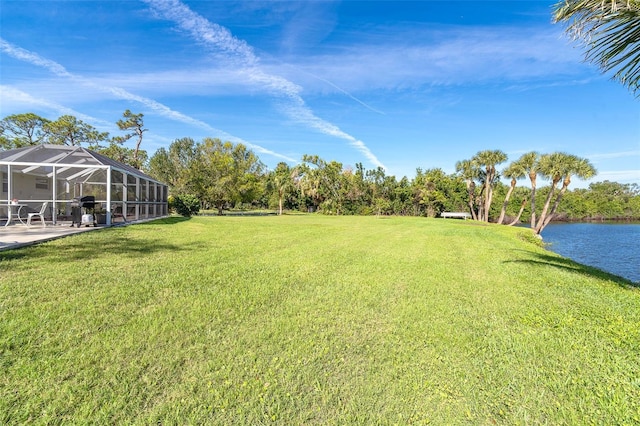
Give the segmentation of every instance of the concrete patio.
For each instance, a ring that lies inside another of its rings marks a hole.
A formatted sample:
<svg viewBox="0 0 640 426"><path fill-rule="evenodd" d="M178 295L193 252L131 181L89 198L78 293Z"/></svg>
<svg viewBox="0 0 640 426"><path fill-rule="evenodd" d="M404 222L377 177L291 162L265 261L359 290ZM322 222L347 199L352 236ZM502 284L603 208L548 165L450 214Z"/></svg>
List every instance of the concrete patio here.
<svg viewBox="0 0 640 426"><path fill-rule="evenodd" d="M52 240L75 234L104 228L104 226L92 227L81 226L80 228L72 227L70 222L62 222L55 225L48 222L46 228L38 224L28 227L21 224L13 224L5 227L3 222L0 222L0 251L10 249L26 246L38 243Z"/></svg>

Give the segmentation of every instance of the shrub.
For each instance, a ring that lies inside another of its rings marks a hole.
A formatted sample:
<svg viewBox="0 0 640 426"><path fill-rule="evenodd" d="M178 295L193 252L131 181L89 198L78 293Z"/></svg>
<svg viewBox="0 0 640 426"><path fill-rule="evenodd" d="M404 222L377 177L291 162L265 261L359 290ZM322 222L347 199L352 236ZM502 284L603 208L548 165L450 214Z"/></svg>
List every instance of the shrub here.
<svg viewBox="0 0 640 426"><path fill-rule="evenodd" d="M200 209L200 202L197 197L191 194L182 194L182 195L169 196L169 208L182 216L189 217L193 215L197 215Z"/></svg>
<svg viewBox="0 0 640 426"><path fill-rule="evenodd" d="M545 247L545 243L542 238L538 235L537 235L530 230L524 230L520 232L518 232L517 237L521 240L536 245L536 246L544 248Z"/></svg>

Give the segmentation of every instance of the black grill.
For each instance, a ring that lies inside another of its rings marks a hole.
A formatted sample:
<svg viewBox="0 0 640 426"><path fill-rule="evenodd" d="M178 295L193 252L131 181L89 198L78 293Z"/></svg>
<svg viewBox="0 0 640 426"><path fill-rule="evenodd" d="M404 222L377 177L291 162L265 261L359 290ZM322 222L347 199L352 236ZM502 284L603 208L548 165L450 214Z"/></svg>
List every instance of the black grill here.
<svg viewBox="0 0 640 426"><path fill-rule="evenodd" d="M87 210L91 210L92 214L93 214L95 207L95 197L93 196L85 196L80 198L80 207L84 208Z"/></svg>
<svg viewBox="0 0 640 426"><path fill-rule="evenodd" d="M84 224L93 224L93 226L96 226L95 217L95 207L96 205L94 196L86 196L78 198L74 198L71 203L72 228L75 224L78 228L82 224L82 220L83 210L84 208L84 214L90 214L92 218L92 221Z"/></svg>

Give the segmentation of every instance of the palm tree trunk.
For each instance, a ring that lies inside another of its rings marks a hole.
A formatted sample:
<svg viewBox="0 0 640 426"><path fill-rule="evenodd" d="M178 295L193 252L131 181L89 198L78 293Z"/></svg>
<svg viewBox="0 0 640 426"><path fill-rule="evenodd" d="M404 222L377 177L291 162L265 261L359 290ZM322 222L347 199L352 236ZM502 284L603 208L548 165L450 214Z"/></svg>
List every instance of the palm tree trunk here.
<svg viewBox="0 0 640 426"><path fill-rule="evenodd" d="M488 208L490 204L490 177L488 172L487 174L485 184L485 190L483 202L483 210L482 219L484 222L488 222L488 218L489 210Z"/></svg>
<svg viewBox="0 0 640 426"><path fill-rule="evenodd" d="M489 197L486 216L487 216L487 222L489 221L490 209L491 206L493 201L494 189L494 183L496 176L496 169L494 164L491 169L491 179L489 182Z"/></svg>
<svg viewBox="0 0 640 426"><path fill-rule="evenodd" d="M478 220L478 217L474 207L474 202L475 184L471 181L467 181L468 199L468 203L473 220Z"/></svg>
<svg viewBox="0 0 640 426"><path fill-rule="evenodd" d="M485 191L485 186L483 185L477 201L478 201L478 216L479 220L484 221L484 217L485 217L484 213L485 201L485 194L483 194L484 189Z"/></svg>
<svg viewBox="0 0 640 426"><path fill-rule="evenodd" d="M519 222L521 216L523 212L527 202L526 198L525 200L522 201L521 206L521 207L517 216L512 222L508 224L508 226L512 226Z"/></svg>
<svg viewBox="0 0 640 426"><path fill-rule="evenodd" d="M536 176L532 176L530 173L531 187L532 187L531 194L531 210L530 227L533 231L534 230L536 225L536 207L535 203L536 189L537 184L536 183Z"/></svg>
<svg viewBox="0 0 640 426"><path fill-rule="evenodd" d="M498 224L502 224L503 221L506 213L506 209L508 205L510 198L511 195L514 190L517 183L516 179L512 178L511 183L511 185L505 197L501 211L500 215L497 222Z"/></svg>
<svg viewBox="0 0 640 426"><path fill-rule="evenodd" d="M541 231L550 223L554 216L558 206L563 196L566 192L567 188L570 183L570 177L568 176L564 181L561 189L558 194L550 212L547 218L544 222L540 231Z"/></svg>
<svg viewBox="0 0 640 426"><path fill-rule="evenodd" d="M473 202L471 201L469 201L469 206L471 215L473 220L478 220L477 214L473 205Z"/></svg>
<svg viewBox="0 0 640 426"><path fill-rule="evenodd" d="M489 222L490 207L492 203L493 194L493 190L491 186L489 188L489 195L485 211L485 222Z"/></svg>
<svg viewBox="0 0 640 426"><path fill-rule="evenodd" d="M545 201L545 203L539 219L535 229L535 234L540 234L544 225L545 221L547 218L547 214L552 198L555 193L556 186L559 180L554 180L550 188L549 193Z"/></svg>

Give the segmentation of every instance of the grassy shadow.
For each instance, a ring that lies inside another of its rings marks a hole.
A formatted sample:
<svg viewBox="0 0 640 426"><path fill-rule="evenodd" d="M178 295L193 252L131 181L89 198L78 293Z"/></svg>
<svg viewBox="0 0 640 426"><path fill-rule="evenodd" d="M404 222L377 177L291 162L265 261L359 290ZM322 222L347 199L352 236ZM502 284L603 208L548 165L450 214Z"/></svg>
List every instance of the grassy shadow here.
<svg viewBox="0 0 640 426"><path fill-rule="evenodd" d="M57 240L38 244L0 251L0 271L8 265L8 261L26 258L33 259L45 259L49 262L72 261L79 261L115 255L131 258L147 256L154 253L163 252L171 253L189 251L196 251L202 249L202 244L195 243L185 244L176 244L168 242L164 235L147 234L144 238L130 234L120 227L106 228L84 233L69 235ZM169 225L180 223L190 219L182 217L171 217L138 224L130 226Z"/></svg>
<svg viewBox="0 0 640 426"><path fill-rule="evenodd" d="M277 212L271 212L249 211L245 212L239 211L225 211L222 215L215 213L201 213L197 216L206 217L223 217L227 216L236 217L241 217L245 216L249 217L264 216L277 216Z"/></svg>
<svg viewBox="0 0 640 426"><path fill-rule="evenodd" d="M147 256L152 253L167 252L195 251L201 249L196 243L187 245L166 243L160 239L147 239L143 241L122 236L108 240L102 239L95 241L82 235L72 235L64 239L67 244L53 246L49 243L43 243L39 245L18 248L0 252L0 270L4 269L2 265L7 265L7 261L17 260L25 258L34 259L45 259L49 262L72 261L80 261L90 259L95 259L108 256L122 256L130 258Z"/></svg>
<svg viewBox="0 0 640 426"><path fill-rule="evenodd" d="M504 263L521 263L546 267L550 266L556 268L566 270L587 276L603 280L613 281L622 287L627 289L636 288L640 288L640 283L634 282L628 279L602 270L598 268L582 264L566 258L540 253L533 253L535 259L526 259L505 261Z"/></svg>
<svg viewBox="0 0 640 426"><path fill-rule="evenodd" d="M191 220L191 217L175 216L169 216L171 217L162 218L144 222L138 223L131 224L137 226L160 225L172 225Z"/></svg>

